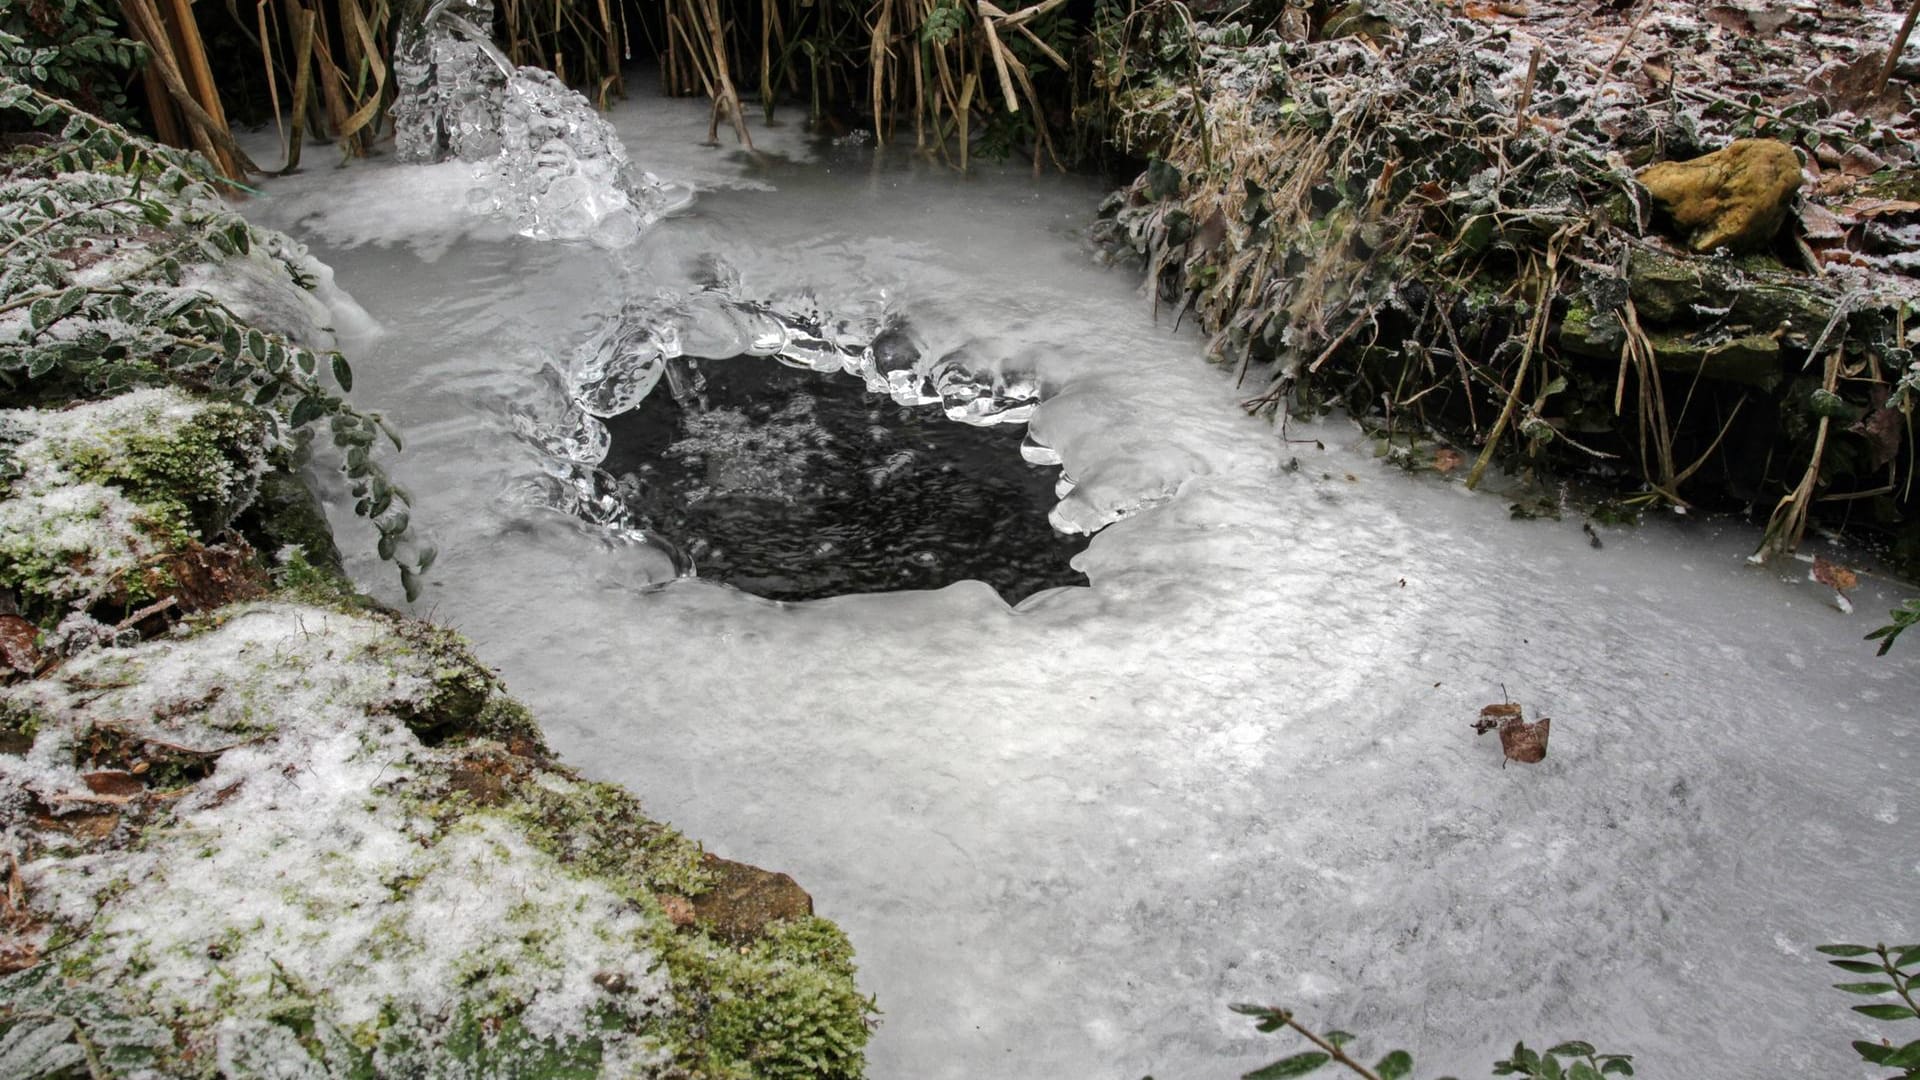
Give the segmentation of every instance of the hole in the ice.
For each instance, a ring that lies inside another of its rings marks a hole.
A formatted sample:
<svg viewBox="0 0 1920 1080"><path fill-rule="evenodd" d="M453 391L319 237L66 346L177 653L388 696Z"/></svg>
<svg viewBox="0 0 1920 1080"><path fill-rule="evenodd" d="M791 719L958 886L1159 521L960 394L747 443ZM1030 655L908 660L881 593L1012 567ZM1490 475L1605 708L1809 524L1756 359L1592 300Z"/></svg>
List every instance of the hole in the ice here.
<svg viewBox="0 0 1920 1080"><path fill-rule="evenodd" d="M852 593L936 588L967 579L984 580L1012 604L1048 587L1088 583L1069 563L1087 539L1057 535L1048 524L1059 469L1034 467L1021 459L1022 424L975 426L948 421L938 406L906 407L866 390L859 379L789 367L768 358L746 356L723 360L683 359L675 394L664 384L631 411L607 421L612 444L603 465L650 530L682 548L706 577L776 600L804 600Z"/></svg>

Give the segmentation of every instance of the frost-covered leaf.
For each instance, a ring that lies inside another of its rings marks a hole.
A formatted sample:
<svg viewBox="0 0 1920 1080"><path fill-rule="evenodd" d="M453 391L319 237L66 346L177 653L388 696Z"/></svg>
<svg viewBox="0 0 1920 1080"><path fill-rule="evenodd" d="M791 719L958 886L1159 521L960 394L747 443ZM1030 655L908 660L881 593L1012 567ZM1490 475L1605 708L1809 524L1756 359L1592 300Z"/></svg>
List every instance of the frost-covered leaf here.
<svg viewBox="0 0 1920 1080"><path fill-rule="evenodd" d="M1374 1066L1374 1070L1382 1080L1403 1080L1411 1074L1413 1066L1413 1058L1404 1050L1395 1050L1386 1055Z"/></svg>
<svg viewBox="0 0 1920 1080"><path fill-rule="evenodd" d="M72 1040L75 1030L74 1024L66 1019L46 1020L29 1020L18 1021L0 1040L0 1075L18 1080L37 1080L54 1077L84 1062L85 1054Z"/></svg>

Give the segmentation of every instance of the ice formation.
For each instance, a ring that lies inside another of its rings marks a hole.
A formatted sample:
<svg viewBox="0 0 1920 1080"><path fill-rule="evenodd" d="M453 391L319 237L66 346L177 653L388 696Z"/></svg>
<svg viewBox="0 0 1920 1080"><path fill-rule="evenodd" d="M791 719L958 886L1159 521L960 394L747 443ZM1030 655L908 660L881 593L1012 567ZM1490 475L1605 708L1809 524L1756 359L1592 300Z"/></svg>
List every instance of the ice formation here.
<svg viewBox="0 0 1920 1080"><path fill-rule="evenodd" d="M452 158L480 163L467 200L470 210L508 219L521 234L537 239L586 240L605 248L625 248L662 216L690 202L691 192L634 167L612 126L585 99L542 68L514 67L490 42L485 29L493 22L489 0L438 0L404 36L394 60L399 93L392 109L397 157L411 162L436 162Z"/></svg>
<svg viewBox="0 0 1920 1080"><path fill-rule="evenodd" d="M543 475L519 480L512 492L517 501L559 509L623 536L664 543L638 524L618 481L601 469L611 442L603 420L635 410L665 377L676 397L687 398L693 377L682 359L770 358L793 368L858 377L869 391L902 406L939 406L950 420L977 426L1024 423L1033 417L1041 399L1041 381L1030 372L994 365L971 366L966 345L943 351L930 345L882 291L847 303L822 305L813 293L799 290L763 302L740 297L738 277L723 268L710 285L686 294L665 293L631 303L609 319L575 351L561 398L548 394L548 409L519 404L510 411L515 432L544 455ZM1056 516L1056 527L1065 532L1093 532L1130 508L1108 507L1103 514Z"/></svg>
<svg viewBox="0 0 1920 1080"><path fill-rule="evenodd" d="M1514 1043L1580 1038L1639 1056L1643 1073L1711 1080L1850 1075L1855 1024L1813 944L1914 937L1911 773L1920 757L1912 709L1920 668L1858 640L1874 623L1835 612L1804 578L1744 566L1750 532L1696 519L1613 530L1596 551L1575 522L1508 522L1505 502L1381 464L1346 424L1254 422L1196 340L1155 324L1132 279L1098 270L1080 236L1101 194L1096 182L983 170L970 178L823 151L823 167L783 169L775 192L716 187L695 230L658 230L647 238L654 284L684 296L680 256L726 249L760 296L766 283L884 281L912 287L913 331L941 357L966 338L1006 349L1047 387L1025 456L1073 478L1065 515L1161 501L1100 532L1076 562L1093 586L1040 595L1015 611L978 584L787 605L691 582L642 593L627 568L649 555L491 511L500 482L538 455L483 411L486 400L526 398L528 356L620 305L634 285L605 273L598 252L526 244L429 263L371 248L337 252L339 272L393 329L354 358L411 438L406 479L444 533L434 601L541 710L566 758L646 792L656 811L730 851L792 868L861 947L863 984L886 1013L871 1052L875 1077L1235 1076L1286 1052L1227 1009L1236 1000L1295 1006L1310 1020L1414 1051L1425 1075L1479 1076ZM1508 769L1468 724L1502 688L1556 721L1546 762ZM617 115L623 133L647 124L675 176L727 163L696 146L708 123L704 106L665 102ZM1868 578L1854 601L1875 617L1907 592ZM570 404L569 374L555 369L543 419ZM396 217L419 197L393 185Z"/></svg>

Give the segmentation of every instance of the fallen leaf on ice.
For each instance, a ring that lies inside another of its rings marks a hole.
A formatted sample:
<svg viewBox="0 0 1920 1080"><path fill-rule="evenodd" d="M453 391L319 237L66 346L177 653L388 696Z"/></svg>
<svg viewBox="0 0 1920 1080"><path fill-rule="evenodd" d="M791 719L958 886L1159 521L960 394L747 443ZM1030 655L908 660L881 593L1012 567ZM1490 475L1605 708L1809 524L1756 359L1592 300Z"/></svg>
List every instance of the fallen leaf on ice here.
<svg viewBox="0 0 1920 1080"><path fill-rule="evenodd" d="M1811 579L1843 593L1850 591L1858 585L1857 576L1852 570L1816 555L1810 573Z"/></svg>
<svg viewBox="0 0 1920 1080"><path fill-rule="evenodd" d="M1536 763L1544 759L1550 732L1551 718L1546 718L1530 723L1524 721L1522 707L1516 703L1507 702L1485 706L1473 726L1479 735L1495 730L1499 732L1504 759L1524 763Z"/></svg>

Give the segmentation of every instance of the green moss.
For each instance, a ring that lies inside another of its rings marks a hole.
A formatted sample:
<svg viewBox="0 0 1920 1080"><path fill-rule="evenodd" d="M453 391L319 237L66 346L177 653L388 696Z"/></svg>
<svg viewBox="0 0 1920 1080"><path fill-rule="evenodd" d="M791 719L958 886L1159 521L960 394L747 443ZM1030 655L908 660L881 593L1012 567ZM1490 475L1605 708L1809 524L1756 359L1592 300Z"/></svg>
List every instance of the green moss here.
<svg viewBox="0 0 1920 1080"><path fill-rule="evenodd" d="M1781 344L1774 337L1764 334L1750 334L1717 341L1678 334L1650 334L1649 339L1661 371L1668 374L1690 375L1695 374L1768 388L1778 382L1782 374Z"/></svg>
<svg viewBox="0 0 1920 1080"><path fill-rule="evenodd" d="M676 998L705 1005L683 1015L685 1046L692 1048L683 1064L696 1074L720 1078L790 1078L796 1080L852 1080L863 1075L863 1054L874 1006L855 989L852 949L839 929L823 919L809 918L774 925L764 938L740 949L716 946L704 939L684 938L667 955Z"/></svg>
<svg viewBox="0 0 1920 1080"><path fill-rule="evenodd" d="M306 562L315 568L341 575L342 563L330 526L319 503L297 466L289 461L276 461L273 468L261 477L257 494L249 508L235 523L261 550L272 554L291 547L298 548Z"/></svg>
<svg viewBox="0 0 1920 1080"><path fill-rule="evenodd" d="M504 813L521 828L535 846L577 872L601 880L624 895L650 904L659 891L695 896L711 887L713 877L701 864L701 848L669 826L647 819L635 797L615 786L554 776L544 783L536 781L520 785Z"/></svg>
<svg viewBox="0 0 1920 1080"><path fill-rule="evenodd" d="M427 745L437 745L456 738L503 738L524 733L531 723L522 710L487 708L495 695L505 696L501 682L472 656L470 644L454 630L415 620L395 618L392 622L394 635L377 647L377 652L391 650L395 659L406 659L408 668L424 671L431 684L425 695L401 708L400 716ZM506 730L495 730L488 725L497 725Z"/></svg>
<svg viewBox="0 0 1920 1080"><path fill-rule="evenodd" d="M74 473L82 479L118 487L163 523L210 539L222 531L253 497L265 452L266 426L260 413L230 403L205 403L190 419L172 430L140 429L111 431L112 444L76 447L69 460Z"/></svg>

